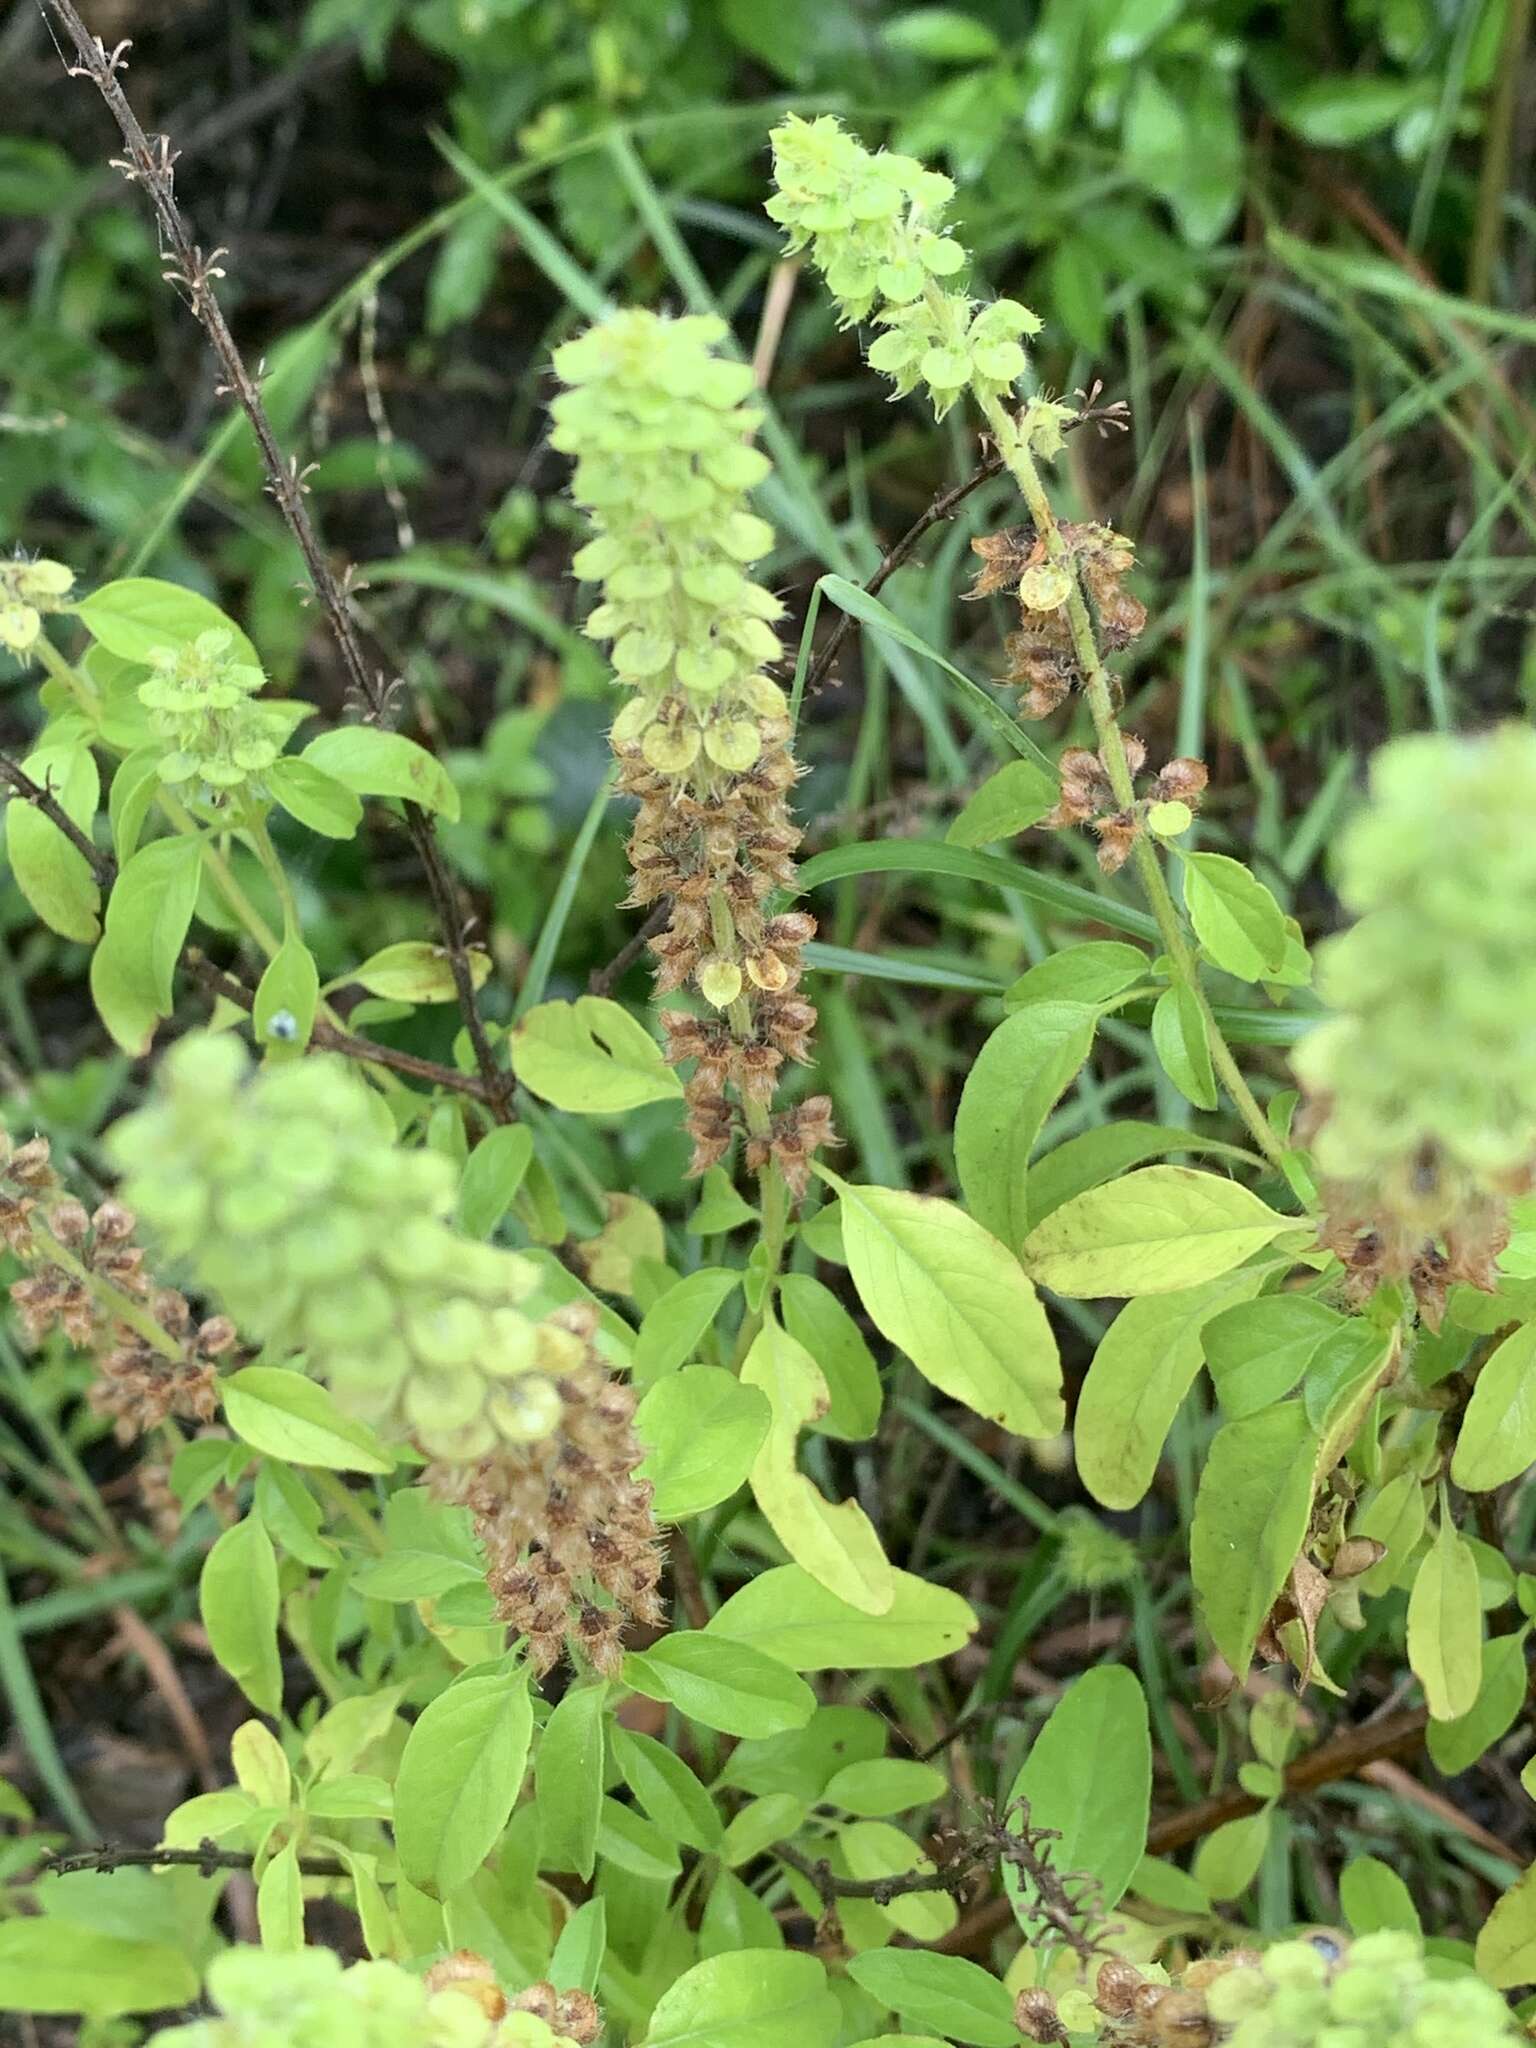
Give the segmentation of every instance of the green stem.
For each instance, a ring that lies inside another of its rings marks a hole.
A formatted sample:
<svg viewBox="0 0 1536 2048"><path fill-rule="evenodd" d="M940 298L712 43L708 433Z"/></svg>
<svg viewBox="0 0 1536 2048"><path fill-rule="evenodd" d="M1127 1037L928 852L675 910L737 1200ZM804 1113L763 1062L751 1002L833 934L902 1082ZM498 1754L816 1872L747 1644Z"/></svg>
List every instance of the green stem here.
<svg viewBox="0 0 1536 2048"><path fill-rule="evenodd" d="M1068 573L1067 620L1101 759L1118 804L1128 810L1136 802L1134 782L1115 710L1113 683L1100 654L1096 634L1072 554L1059 525L1038 468L1014 419L996 397L977 398L1004 462L1017 483L1049 560ZM1281 1166L1285 1152L1233 1056L1200 981L1198 963L1183 928L1156 851L1139 833L1132 846L1136 869L1174 973L1189 990L1201 1011L1216 1071L1259 1150L1273 1166Z"/></svg>
<svg viewBox="0 0 1536 2048"><path fill-rule="evenodd" d="M180 1364L184 1355L182 1345L164 1329L145 1305L93 1272L46 1228L34 1221L32 1225L32 1240L39 1254L46 1262L65 1271L82 1284L110 1317L131 1329L162 1356L175 1363Z"/></svg>
<svg viewBox="0 0 1536 2048"><path fill-rule="evenodd" d="M99 707L99 695L86 677L70 664L45 635L39 635L33 650L51 678L65 687L77 701L84 712L93 719Z"/></svg>
<svg viewBox="0 0 1536 2048"><path fill-rule="evenodd" d="M297 905L287 876L270 838L265 821L254 807L248 806L242 824L263 869L272 883L283 911L285 939L298 939L301 928Z"/></svg>

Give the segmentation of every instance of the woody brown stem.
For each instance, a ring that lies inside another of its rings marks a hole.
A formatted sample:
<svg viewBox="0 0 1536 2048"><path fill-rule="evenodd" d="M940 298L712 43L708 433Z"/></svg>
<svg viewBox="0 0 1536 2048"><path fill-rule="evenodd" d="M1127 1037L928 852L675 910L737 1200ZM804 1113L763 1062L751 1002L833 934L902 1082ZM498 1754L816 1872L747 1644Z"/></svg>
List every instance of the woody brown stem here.
<svg viewBox="0 0 1536 2048"><path fill-rule="evenodd" d="M116 875L116 864L110 853L98 847L64 810L51 789L35 780L19 764L0 753L0 780L9 786L15 798L31 804L58 829L87 862L98 885L106 888Z"/></svg>

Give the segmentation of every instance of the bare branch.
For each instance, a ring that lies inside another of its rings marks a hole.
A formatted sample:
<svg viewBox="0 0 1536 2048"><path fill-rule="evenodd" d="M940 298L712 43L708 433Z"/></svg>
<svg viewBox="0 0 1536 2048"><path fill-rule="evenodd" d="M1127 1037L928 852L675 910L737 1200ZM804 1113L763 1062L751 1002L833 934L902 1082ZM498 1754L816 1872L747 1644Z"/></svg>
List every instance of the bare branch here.
<svg viewBox="0 0 1536 2048"><path fill-rule="evenodd" d="M48 818L88 863L98 884L103 887L109 886L116 873L116 864L109 852L98 847L64 810L51 788L36 781L18 763L0 753L0 781L10 786L15 797L30 804Z"/></svg>
<svg viewBox="0 0 1536 2048"><path fill-rule="evenodd" d="M248 1871L254 1866L254 1852L222 1849L206 1838L198 1847L185 1849L165 1848L141 1849L102 1843L91 1849L65 1854L45 1852L41 1862L42 1874L65 1875L81 1871L111 1872L128 1867L191 1867L210 1877L219 1870ZM352 1874L348 1866L337 1858L317 1856L300 1857L298 1867L302 1875L320 1877L347 1877Z"/></svg>

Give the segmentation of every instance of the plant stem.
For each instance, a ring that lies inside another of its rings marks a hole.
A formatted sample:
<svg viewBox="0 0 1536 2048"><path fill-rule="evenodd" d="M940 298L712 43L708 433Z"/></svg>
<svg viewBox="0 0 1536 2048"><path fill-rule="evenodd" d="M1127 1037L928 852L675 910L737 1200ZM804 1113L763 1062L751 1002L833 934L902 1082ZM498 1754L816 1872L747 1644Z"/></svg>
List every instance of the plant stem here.
<svg viewBox="0 0 1536 2048"><path fill-rule="evenodd" d="M1026 440L999 399L977 398L1005 465L1017 483L1050 562L1068 572L1067 619L1101 759L1118 803L1127 810L1136 803L1134 783L1115 711L1113 683L1100 654L1096 634L1076 566ZM1259 1150L1273 1167L1282 1165L1284 1150L1247 1083L1221 1031L1201 983L1198 966L1154 848L1139 834L1132 846L1136 869L1174 972L1199 1006L1217 1073Z"/></svg>
<svg viewBox="0 0 1536 2048"><path fill-rule="evenodd" d="M32 1239L41 1257L79 1281L110 1316L135 1332L158 1353L174 1363L181 1364L184 1347L163 1328L145 1305L90 1270L44 1226L32 1221Z"/></svg>
<svg viewBox="0 0 1536 2048"><path fill-rule="evenodd" d="M33 647L33 651L51 678L66 688L88 715L94 715L99 706L99 696L86 677L67 660L44 634L40 634Z"/></svg>

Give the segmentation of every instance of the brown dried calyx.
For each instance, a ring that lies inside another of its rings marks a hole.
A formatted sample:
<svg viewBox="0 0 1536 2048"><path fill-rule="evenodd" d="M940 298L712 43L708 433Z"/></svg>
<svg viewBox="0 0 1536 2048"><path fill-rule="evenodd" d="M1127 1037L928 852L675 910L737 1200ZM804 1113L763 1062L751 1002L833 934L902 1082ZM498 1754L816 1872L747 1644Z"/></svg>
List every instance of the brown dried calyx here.
<svg viewBox="0 0 1536 2048"><path fill-rule="evenodd" d="M511 1997L499 1984L493 1965L473 1951L461 1948L429 1967L423 1980L429 1993L450 1990L471 1999L492 2022L499 2022L512 2012L527 2012L544 2021L557 2036L586 2048L596 2042L604 2027L603 2014L591 1995L581 1990L558 1991L549 1981L539 1980Z"/></svg>
<svg viewBox="0 0 1536 2048"><path fill-rule="evenodd" d="M1067 748L1057 762L1062 788L1057 805L1040 822L1043 829L1087 823L1099 838L1098 863L1103 872L1114 873L1125 863L1153 805L1178 802L1195 811L1208 780L1208 771L1201 761L1181 756L1167 763L1152 781L1145 795L1126 807L1118 803L1103 755L1084 748ZM1132 778L1139 775L1145 763L1146 748L1135 735L1123 734L1122 744Z"/></svg>
<svg viewBox="0 0 1536 2048"><path fill-rule="evenodd" d="M469 1507L488 1556L487 1580L502 1619L528 1640L530 1662L541 1676L572 1646L604 1677L616 1676L622 1662L624 1628L634 1622L661 1627L667 1615L657 1592L663 1564L648 1483L633 1476L645 1453L631 1430L636 1399L631 1389L612 1378L591 1344L597 1312L579 1302L557 1311L549 1320L585 1340L584 1361L557 1381L562 1407L560 1423L546 1438L524 1446L506 1447L468 1466L433 1464L427 1479L438 1496Z"/></svg>
<svg viewBox="0 0 1536 2048"><path fill-rule="evenodd" d="M1241 1949L1189 1964L1177 1984L1160 1983L1147 1978L1125 1958L1109 1958L1098 1972L1094 2002L1106 2021L1101 2039L1115 2048L1208 2048L1222 2037L1222 2031L1207 2009L1205 1993L1212 1982L1232 1969L1251 1966L1260 1960L1256 1951Z"/></svg>
<svg viewBox="0 0 1536 2048"><path fill-rule="evenodd" d="M114 1418L116 1435L125 1441L174 1416L206 1422L218 1411L217 1360L236 1346L237 1332L227 1317L217 1315L198 1324L182 1294L156 1285L144 1268L145 1253L133 1241L137 1219L120 1203L109 1198L91 1212L67 1192L52 1165L50 1143L39 1136L17 1147L0 1129L0 1242L29 1269L9 1290L28 1342L40 1344L56 1324L74 1349L94 1354L101 1374L91 1392L92 1406ZM62 1248L90 1276L144 1307L181 1352L174 1360L114 1313L110 1297L60 1262L50 1247Z"/></svg>
<svg viewBox="0 0 1536 2048"><path fill-rule="evenodd" d="M1007 679L1024 690L1020 713L1033 719L1045 716L1058 707L1083 679L1067 606L1074 574L1087 594L1095 616L1098 644L1105 653L1121 652L1139 636L1146 623L1146 607L1123 587L1123 579L1134 564L1134 550L1126 538L1102 524L1062 522L1058 530L1066 550L1061 562L1050 561L1044 540L1027 524L973 539L972 548L983 564L969 595L973 599L1004 591L1019 597L1022 628L1004 643L1009 663Z"/></svg>
<svg viewBox="0 0 1536 2048"><path fill-rule="evenodd" d="M762 746L751 768L734 772L700 757L681 778L652 767L638 742L614 743L620 762L620 788L640 801L628 848L633 876L630 906L670 901L669 923L652 941L658 995L697 984L715 1014L663 1013L668 1057L673 1064L697 1063L684 1088L687 1124L694 1148L688 1171L697 1176L725 1158L743 1122L758 1124L774 1097L785 1061L809 1064L817 1011L800 992L803 947L815 935L816 920L801 910L768 915L768 898L794 883L801 832L789 813L787 795L799 773L789 749L787 717L765 716L757 723ZM772 1156L804 1187L805 1170L791 1140L782 1151L753 1142L748 1164L761 1173ZM826 1119L822 1142L836 1142Z"/></svg>

